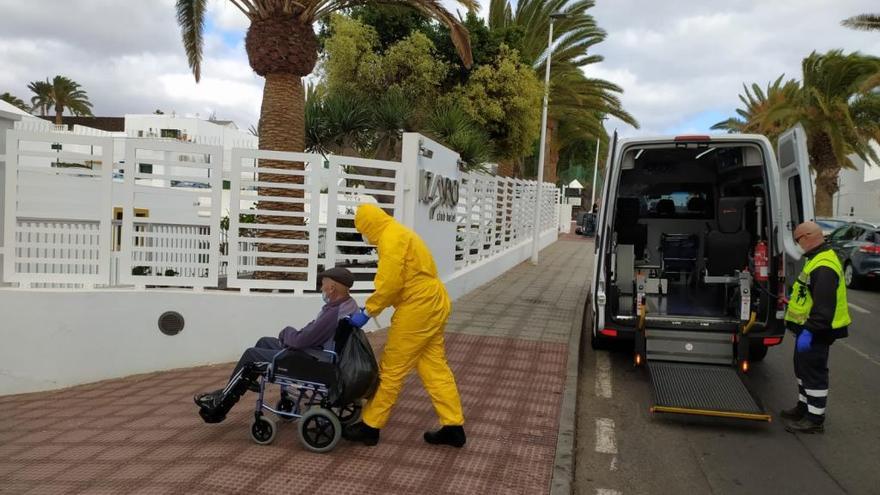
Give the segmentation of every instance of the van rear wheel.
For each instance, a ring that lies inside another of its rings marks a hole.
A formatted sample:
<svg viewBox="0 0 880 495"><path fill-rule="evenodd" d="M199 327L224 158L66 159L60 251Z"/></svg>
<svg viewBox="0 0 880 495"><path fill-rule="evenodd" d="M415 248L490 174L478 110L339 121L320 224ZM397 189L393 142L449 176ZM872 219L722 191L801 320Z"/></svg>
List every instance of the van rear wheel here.
<svg viewBox="0 0 880 495"><path fill-rule="evenodd" d="M766 356L768 352L768 347L764 345L760 340L754 340L750 342L749 353L749 361L754 362L759 362L763 360Z"/></svg>

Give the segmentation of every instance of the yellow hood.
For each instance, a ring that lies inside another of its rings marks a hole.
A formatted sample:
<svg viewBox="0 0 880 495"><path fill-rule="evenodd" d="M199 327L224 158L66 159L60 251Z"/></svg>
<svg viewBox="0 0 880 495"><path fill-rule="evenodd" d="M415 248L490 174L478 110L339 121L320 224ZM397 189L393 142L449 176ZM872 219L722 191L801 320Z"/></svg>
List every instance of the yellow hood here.
<svg viewBox="0 0 880 495"><path fill-rule="evenodd" d="M355 216L355 228L365 237L367 242L371 244L376 244L387 226L394 222L394 219L378 207L372 204L363 204L358 207Z"/></svg>

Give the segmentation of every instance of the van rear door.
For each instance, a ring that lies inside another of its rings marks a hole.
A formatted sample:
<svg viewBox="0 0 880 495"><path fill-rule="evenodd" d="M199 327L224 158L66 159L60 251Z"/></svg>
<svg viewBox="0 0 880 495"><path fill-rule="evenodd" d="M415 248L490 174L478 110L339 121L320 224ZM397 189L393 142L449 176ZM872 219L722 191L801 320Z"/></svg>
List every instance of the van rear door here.
<svg viewBox="0 0 880 495"><path fill-rule="evenodd" d="M797 262L801 259L793 238L793 232L797 225L805 221L814 219L813 194L811 176L809 170L809 162L806 133L802 125L798 124L780 135L777 146L777 163L779 170L778 196L781 201L780 209L782 214L781 225L777 226L777 245L782 247L786 258L785 269L787 286L791 286L799 271Z"/></svg>
<svg viewBox="0 0 880 495"><path fill-rule="evenodd" d="M611 142L605 173L605 178L597 222L595 241L595 257L594 262L592 303L596 320L593 329L594 335L605 325L605 313L607 272L604 265L609 254L611 240L610 221L614 208L614 202L611 197L613 171L615 166L617 151L618 135L615 129ZM616 187L612 189L616 192Z"/></svg>

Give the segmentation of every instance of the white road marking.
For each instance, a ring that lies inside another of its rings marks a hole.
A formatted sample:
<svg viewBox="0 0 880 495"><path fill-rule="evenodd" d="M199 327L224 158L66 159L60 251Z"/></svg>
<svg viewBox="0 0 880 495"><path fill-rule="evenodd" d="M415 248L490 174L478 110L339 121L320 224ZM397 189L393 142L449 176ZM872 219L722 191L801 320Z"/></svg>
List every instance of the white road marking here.
<svg viewBox="0 0 880 495"><path fill-rule="evenodd" d="M845 342L841 342L841 344L854 352L860 356L877 365L880 366L880 361L873 358L869 355L863 352L849 344Z"/></svg>
<svg viewBox="0 0 880 495"><path fill-rule="evenodd" d="M611 461L610 468L611 471L617 471L618 466L617 465L617 458L618 457L614 456Z"/></svg>
<svg viewBox="0 0 880 495"><path fill-rule="evenodd" d="M870 314L871 312L870 311L852 303L848 303L848 306L854 310L861 313L866 314Z"/></svg>
<svg viewBox="0 0 880 495"><path fill-rule="evenodd" d="M616 440L615 435L615 427L613 419L603 418L596 418L596 440L595 451L600 453L611 454L617 454Z"/></svg>
<svg viewBox="0 0 880 495"><path fill-rule="evenodd" d="M609 354L605 352L596 353L596 371L595 392L598 397L608 399L612 398L611 371L611 364Z"/></svg>
<svg viewBox="0 0 880 495"><path fill-rule="evenodd" d="M616 490L600 488L596 488L596 495L622 495L622 492L620 492Z"/></svg>

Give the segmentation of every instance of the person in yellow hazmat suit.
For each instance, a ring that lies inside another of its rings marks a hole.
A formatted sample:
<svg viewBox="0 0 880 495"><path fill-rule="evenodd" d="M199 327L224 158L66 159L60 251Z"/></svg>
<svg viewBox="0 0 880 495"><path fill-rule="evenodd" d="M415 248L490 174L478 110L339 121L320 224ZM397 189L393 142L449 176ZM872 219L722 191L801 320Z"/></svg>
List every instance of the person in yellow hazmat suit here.
<svg viewBox="0 0 880 495"><path fill-rule="evenodd" d="M459 393L445 354L444 328L451 311L451 303L443 283L439 278L434 260L428 248L418 235L395 220L376 205L366 204L358 207L355 217L355 226L368 243L376 246L378 253L378 268L375 278L375 290L366 302L365 308L351 316L352 323L361 326L390 306L395 308L385 347L379 362L379 385L375 394L364 407L361 421L343 429L343 438L372 446L378 443L380 431L386 424L406 378L412 368L416 369L439 417L441 429L424 433L424 440L431 444L443 444L461 447L465 444L464 420Z"/></svg>

